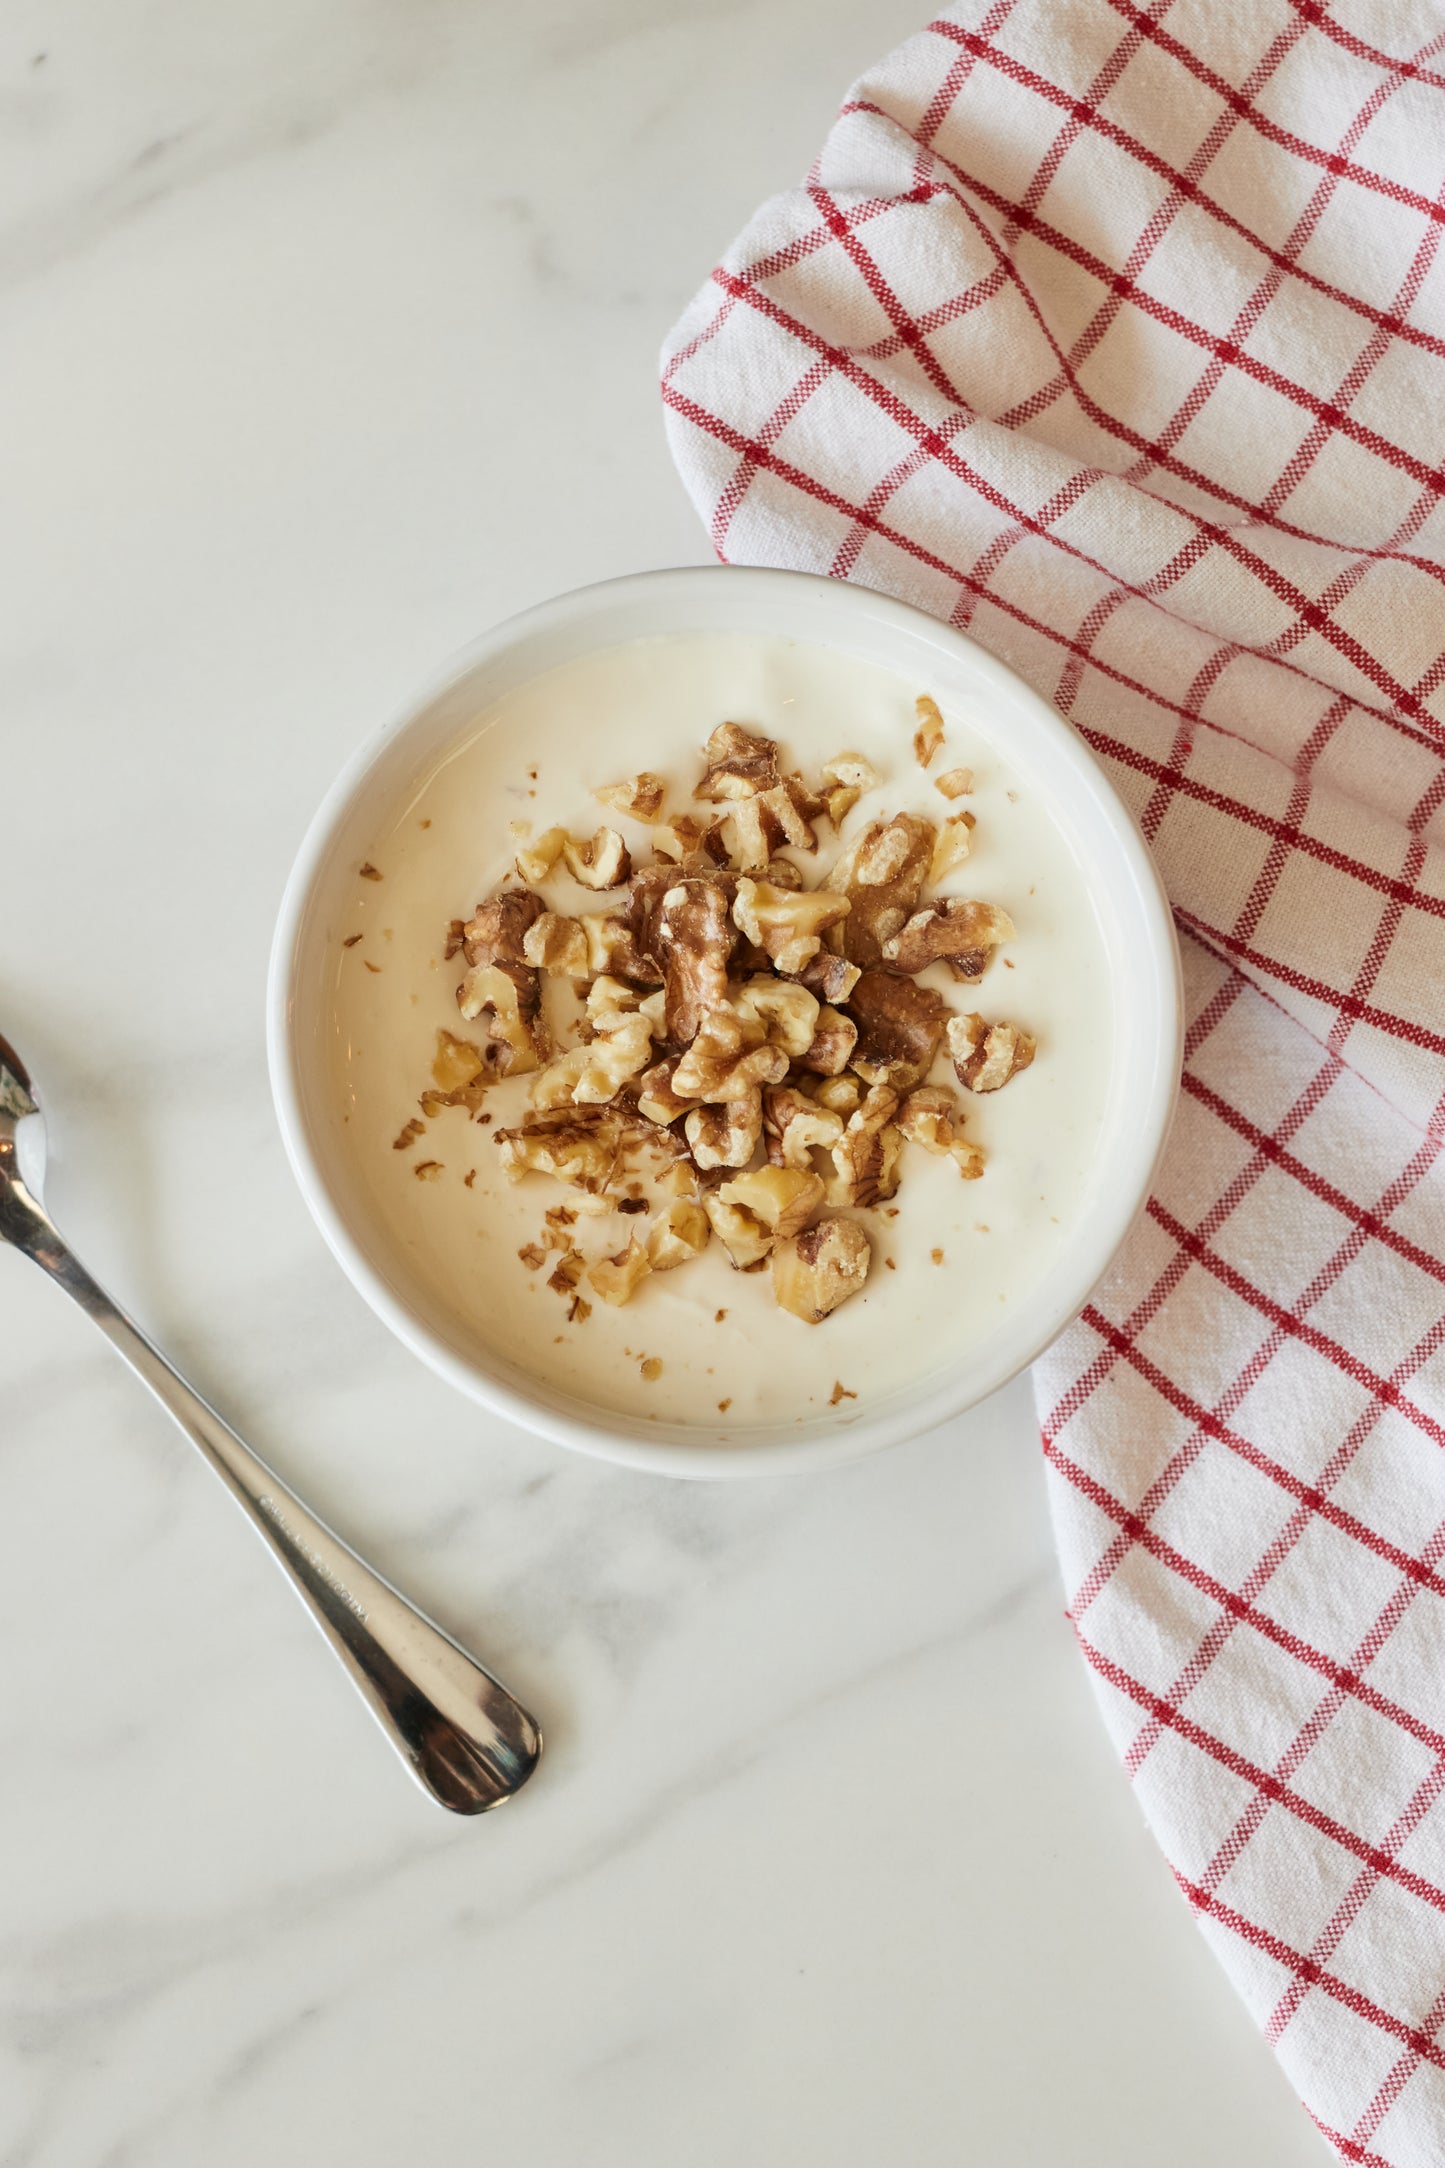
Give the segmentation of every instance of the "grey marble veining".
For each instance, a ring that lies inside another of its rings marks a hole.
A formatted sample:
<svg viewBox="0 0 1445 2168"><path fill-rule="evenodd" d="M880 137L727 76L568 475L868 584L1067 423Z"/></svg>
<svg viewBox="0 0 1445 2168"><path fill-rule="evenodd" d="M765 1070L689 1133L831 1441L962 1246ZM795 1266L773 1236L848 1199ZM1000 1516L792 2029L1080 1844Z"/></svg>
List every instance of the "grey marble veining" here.
<svg viewBox="0 0 1445 2168"><path fill-rule="evenodd" d="M260 1008L269 932L291 851L340 759L487 622L563 586L708 553L663 454L654 354L672 314L758 197L802 171L848 78L915 20L903 1L261 0L219 11L168 0L13 0L0 17L1 733L11 787L31 814L0 862L0 1020L37 1064L56 1121L52 1204L80 1249L263 1453L543 1713L551 1745L535 1785L500 1817L454 1826L404 1783L234 1509L78 1317L17 1259L0 1255L0 2153L4 2168L389 2168L396 2160L501 2157L557 2168L1040 2167L1291 2168L1319 2146L1206 1956L1114 1770L1060 1611L1027 1390L1019 1385L952 1431L825 1480L691 1489L567 1458L461 1402L393 1345L334 1269L286 1174L265 1091Z"/></svg>

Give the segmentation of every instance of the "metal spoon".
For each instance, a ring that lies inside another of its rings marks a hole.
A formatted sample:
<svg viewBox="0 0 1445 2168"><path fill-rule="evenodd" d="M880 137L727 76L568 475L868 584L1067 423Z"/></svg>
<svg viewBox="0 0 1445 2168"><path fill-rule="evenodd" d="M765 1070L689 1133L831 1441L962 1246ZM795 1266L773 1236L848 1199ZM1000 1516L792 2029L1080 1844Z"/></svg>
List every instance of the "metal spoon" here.
<svg viewBox="0 0 1445 2168"><path fill-rule="evenodd" d="M128 1316L101 1289L62 1240L40 1202L46 1136L34 1086L14 1050L0 1037L0 1238L30 1258L80 1304L222 1478L280 1564L417 1781L444 1807L462 1814L478 1814L504 1802L527 1780L541 1754L538 1725L494 1677L375 1573L305 1506L185 1382Z"/></svg>

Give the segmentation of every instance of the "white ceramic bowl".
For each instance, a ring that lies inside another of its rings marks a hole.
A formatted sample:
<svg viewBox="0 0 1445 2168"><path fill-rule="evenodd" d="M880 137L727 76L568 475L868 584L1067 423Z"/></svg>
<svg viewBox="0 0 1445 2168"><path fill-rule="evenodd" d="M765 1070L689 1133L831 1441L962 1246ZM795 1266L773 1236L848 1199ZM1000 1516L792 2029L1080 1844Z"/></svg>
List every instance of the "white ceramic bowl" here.
<svg viewBox="0 0 1445 2168"><path fill-rule="evenodd" d="M635 1467L700 1478L783 1471L847 1460L939 1425L1004 1384L1044 1349L1087 1300L1146 1198L1172 1115L1182 1046L1178 959L1172 921L1155 869L1133 821L1080 738L1016 676L964 636L914 609L860 588L808 575L720 566L637 575L562 595L492 630L460 660L439 689L359 751L328 794L305 839L285 893L274 943L267 1000L271 1082L285 1146L306 1201L345 1272L400 1340L460 1390L513 1421L566 1445ZM485 1345L459 1341L456 1323L439 1316L364 1203L345 1151L323 1050L324 981L330 938L364 849L392 810L493 701L544 671L630 639L688 632L776 634L845 651L929 687L945 708L960 694L984 695L1009 767L1052 812L1089 870L1116 991L1113 1077L1091 1197L1076 1237L985 1346L926 1387L856 1413L828 1410L803 1425L728 1441L703 1426L648 1424L645 1436L602 1407L580 1414L575 1399L504 1373Z"/></svg>

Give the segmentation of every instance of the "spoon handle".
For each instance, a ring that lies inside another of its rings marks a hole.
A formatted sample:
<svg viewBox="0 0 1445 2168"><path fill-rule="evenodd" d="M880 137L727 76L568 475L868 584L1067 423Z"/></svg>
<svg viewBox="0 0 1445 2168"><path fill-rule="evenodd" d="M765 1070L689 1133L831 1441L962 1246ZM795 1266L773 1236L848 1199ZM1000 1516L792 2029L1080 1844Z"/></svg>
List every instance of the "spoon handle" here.
<svg viewBox="0 0 1445 2168"><path fill-rule="evenodd" d="M461 1814L477 1814L502 1803L527 1780L539 1757L543 1741L535 1722L494 1677L368 1566L294 1494L190 1386L69 1250L42 1207L17 1177L10 1182L3 1233L79 1303L220 1476L268 1546L414 1777L442 1806Z"/></svg>

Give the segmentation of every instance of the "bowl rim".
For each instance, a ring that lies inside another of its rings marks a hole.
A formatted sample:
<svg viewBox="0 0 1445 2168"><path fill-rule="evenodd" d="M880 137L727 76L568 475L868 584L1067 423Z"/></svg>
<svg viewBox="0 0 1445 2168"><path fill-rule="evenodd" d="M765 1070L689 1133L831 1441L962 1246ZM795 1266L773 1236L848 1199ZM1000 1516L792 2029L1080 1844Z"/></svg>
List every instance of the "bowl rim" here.
<svg viewBox="0 0 1445 2168"><path fill-rule="evenodd" d="M1168 1140L1183 1057L1183 997L1178 940L1162 880L1135 819L1079 733L1018 675L967 635L908 602L827 576L779 568L700 565L631 573L563 592L502 620L458 652L403 708L366 737L344 764L308 824L283 890L270 952L266 991L267 1061L273 1102L287 1160L308 1208L337 1263L376 1315L407 1348L464 1395L530 1432L584 1453L639 1470L705 1479L788 1473L851 1461L932 1429L969 1409L1019 1375L1058 1337L1089 1300L1144 1207ZM1089 1224L1089 1240L1076 1243L1081 1266L1025 1354L993 1371L977 1362L948 1371L927 1400L858 1414L832 1430L797 1438L768 1433L684 1444L640 1434L634 1437L531 1400L489 1372L480 1346L475 1360L463 1358L400 1300L354 1238L313 1151L303 1105L294 982L301 933L318 879L360 789L383 754L465 678L511 648L591 614L599 618L598 648L608 645L602 620L609 602L666 601L722 581L754 589L801 583L844 615L853 607L933 643L967 649L970 670L1031 708L1035 725L1092 794L1112 830L1148 936L1147 965L1159 1033L1136 1124L1135 1180Z"/></svg>

